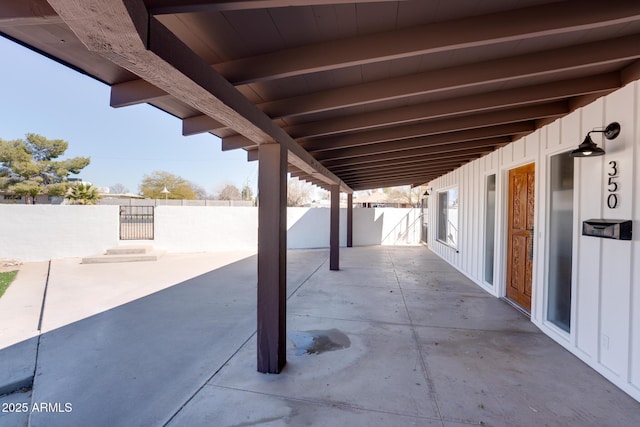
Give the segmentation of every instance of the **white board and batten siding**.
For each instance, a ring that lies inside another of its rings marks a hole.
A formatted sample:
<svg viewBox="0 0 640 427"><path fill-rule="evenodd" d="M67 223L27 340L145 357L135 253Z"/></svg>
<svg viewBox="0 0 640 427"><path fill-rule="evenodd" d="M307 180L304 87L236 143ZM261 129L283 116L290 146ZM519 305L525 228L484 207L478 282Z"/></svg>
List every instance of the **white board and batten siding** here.
<svg viewBox="0 0 640 427"><path fill-rule="evenodd" d="M498 297L505 296L506 266L506 239L508 176L509 170L532 162L536 164L534 266L531 320L544 332L640 402L640 82L636 81L544 127L533 133L430 183L429 218L430 230L428 243L430 248L488 292ZM607 142L599 132L592 135L593 140L607 152L603 157L574 159L573 245L571 326L569 334L546 320L549 208L549 165L551 156L574 150L590 130L601 128L614 121L621 123L621 134L615 139ZM457 187L459 195L459 242L456 250L437 241L438 191ZM493 285L484 282L485 177L496 173L496 219L494 276ZM633 240L625 241L582 236L582 222L592 218L633 220ZM610 161L618 162L618 207L608 208L608 174L611 170Z"/></svg>

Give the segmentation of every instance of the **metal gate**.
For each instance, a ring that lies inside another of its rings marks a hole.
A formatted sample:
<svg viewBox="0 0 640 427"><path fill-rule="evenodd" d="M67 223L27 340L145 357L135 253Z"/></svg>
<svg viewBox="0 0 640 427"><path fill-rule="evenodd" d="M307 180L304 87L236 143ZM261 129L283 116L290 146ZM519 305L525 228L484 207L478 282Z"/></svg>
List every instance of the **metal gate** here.
<svg viewBox="0 0 640 427"><path fill-rule="evenodd" d="M120 206L120 240L154 240L154 206Z"/></svg>

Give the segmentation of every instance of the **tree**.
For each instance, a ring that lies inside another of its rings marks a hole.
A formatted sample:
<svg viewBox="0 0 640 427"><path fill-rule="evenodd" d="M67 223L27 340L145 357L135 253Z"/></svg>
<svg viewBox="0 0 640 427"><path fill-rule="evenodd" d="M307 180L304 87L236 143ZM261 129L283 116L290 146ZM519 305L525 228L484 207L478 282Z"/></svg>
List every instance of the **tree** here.
<svg viewBox="0 0 640 427"><path fill-rule="evenodd" d="M243 201L253 201L253 192L249 185L245 184L242 190L241 195Z"/></svg>
<svg viewBox="0 0 640 427"><path fill-rule="evenodd" d="M165 197L169 199L181 199L192 200L196 199L196 190L194 184L183 178L165 171L155 171L148 175L144 175L140 188L140 192L144 197L156 199L164 199ZM166 194L162 192L165 187L169 192Z"/></svg>
<svg viewBox="0 0 640 427"><path fill-rule="evenodd" d="M196 199L200 200L204 200L208 198L208 195L206 190L202 187L194 183L190 183L193 189L196 196Z"/></svg>
<svg viewBox="0 0 640 427"><path fill-rule="evenodd" d="M81 182L73 185L68 189L66 194L65 199L70 201L70 204L89 205L95 205L100 198L98 191L98 189L90 184Z"/></svg>
<svg viewBox="0 0 640 427"><path fill-rule="evenodd" d="M120 183L118 183L110 187L110 192L116 194L125 194L129 193L129 189L127 187Z"/></svg>
<svg viewBox="0 0 640 427"><path fill-rule="evenodd" d="M426 190L426 186L418 186L414 187L406 186L401 187L388 187L382 189L383 193L387 194L389 200L400 202L408 203L414 206L418 206L420 202L422 196Z"/></svg>
<svg viewBox="0 0 640 427"><path fill-rule="evenodd" d="M61 160L54 160L63 155L68 147L68 143L60 139L48 139L38 134L28 133L25 139L17 139L8 141L0 140L0 188L21 196L30 196L35 204L35 198L42 193L54 196L61 196L65 194L70 185L67 179L69 174L77 174L90 163L90 159L86 157L77 157Z"/></svg>
<svg viewBox="0 0 640 427"><path fill-rule="evenodd" d="M287 187L287 206L291 207L296 206L301 206L309 202L312 189L312 184L306 182L300 181L297 177L289 179Z"/></svg>
<svg viewBox="0 0 640 427"><path fill-rule="evenodd" d="M231 184L226 184L218 193L218 200L242 200L242 195L239 189L235 185Z"/></svg>

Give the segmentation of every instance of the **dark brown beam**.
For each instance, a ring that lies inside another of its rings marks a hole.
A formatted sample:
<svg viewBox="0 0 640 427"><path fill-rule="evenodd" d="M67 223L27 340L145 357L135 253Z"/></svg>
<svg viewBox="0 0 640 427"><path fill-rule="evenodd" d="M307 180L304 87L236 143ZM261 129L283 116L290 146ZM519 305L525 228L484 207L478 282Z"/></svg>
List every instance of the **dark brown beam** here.
<svg viewBox="0 0 640 427"><path fill-rule="evenodd" d="M110 106L116 108L144 103L148 103L158 99L171 96L167 92L144 80L139 79L135 80L111 85L110 102Z"/></svg>
<svg viewBox="0 0 640 427"><path fill-rule="evenodd" d="M45 1L37 1L17 0L15 1L4 1L0 6L0 27L40 25L53 24L59 24L64 22L50 5Z"/></svg>
<svg viewBox="0 0 640 427"><path fill-rule="evenodd" d="M335 271L339 270L339 241L340 233L339 235L340 212L340 188L337 184L330 187L330 198L331 202L330 215L330 270Z"/></svg>
<svg viewBox="0 0 640 427"><path fill-rule="evenodd" d="M200 115L188 118L182 120L182 135L187 136L209 132L215 134L220 131L228 128L217 121L205 115Z"/></svg>
<svg viewBox="0 0 640 427"><path fill-rule="evenodd" d="M445 146L428 147L410 150L406 150L387 153L381 153L368 156L357 157L346 159L341 159L327 160L322 163L329 168L343 166L370 163L378 161L387 161L397 159L403 159L410 158L417 156L453 151L465 149L477 148L479 152L489 147L493 148L505 145L511 142L511 138L507 137L499 137L497 138L490 138Z"/></svg>
<svg viewBox="0 0 640 427"><path fill-rule="evenodd" d="M575 0L542 5L442 22L434 22L426 25L308 45L272 52L253 57L243 58L215 65L219 72L236 85L271 80L336 69L460 49L566 33L639 20L640 6L636 1L609 1L605 9L599 0ZM200 4L200 9L218 11L228 8L240 8L244 5L268 7L272 4L310 5L330 2L306 1L294 2L262 1L258 2L203 2L188 2L180 8L175 6L174 11L197 11Z"/></svg>
<svg viewBox="0 0 640 427"><path fill-rule="evenodd" d="M441 174L413 177L406 177L394 179L389 179L357 182L355 181L350 183L354 189L361 190L408 185L421 185L446 174L445 172Z"/></svg>
<svg viewBox="0 0 640 427"><path fill-rule="evenodd" d="M441 100L427 103L346 116L321 121L304 123L284 128L292 137L300 139L375 128L413 122L422 120L464 115L486 111L505 109L511 107L537 103L550 102L564 98L592 93L607 93L622 87L620 73L615 72L582 78L567 80L493 92Z"/></svg>
<svg viewBox="0 0 640 427"><path fill-rule="evenodd" d="M226 151L243 148L255 146L257 145L254 142L247 138L241 135L233 135L221 139L222 147L222 151Z"/></svg>
<svg viewBox="0 0 640 427"><path fill-rule="evenodd" d="M390 171L422 167L420 166L442 164L481 157L484 153L477 149L473 150L466 150L458 152L445 153L427 156L419 156L387 161L375 167L370 167L371 164L367 163L357 165L340 167L335 169L341 177L346 175L362 173L375 173L385 171ZM488 151L492 148L486 148L483 150Z"/></svg>
<svg viewBox="0 0 640 427"><path fill-rule="evenodd" d="M289 170L289 173L292 178L297 178L300 180L310 180L314 178L306 172L304 171L295 171Z"/></svg>
<svg viewBox="0 0 640 427"><path fill-rule="evenodd" d="M259 147L260 159L258 178L259 201L258 216L258 249L257 318L257 371L264 373L279 373L286 364L286 273L287 233L286 222L287 191L286 174L288 157L286 148L279 144L264 144Z"/></svg>
<svg viewBox="0 0 640 427"><path fill-rule="evenodd" d="M385 176L386 175L391 176L408 171L440 169L444 167L453 167L481 157L479 153L475 155L472 155L450 159L443 159L439 161L428 162L424 162L420 164L404 165L397 165L397 166L381 168L377 170L357 170L345 171L339 175L342 180L346 181L355 177Z"/></svg>
<svg viewBox="0 0 640 427"><path fill-rule="evenodd" d="M353 194L349 193L347 196L347 207L346 230L346 247L353 247Z"/></svg>
<svg viewBox="0 0 640 427"><path fill-rule="evenodd" d="M291 173L306 173L305 171L293 165L288 165L288 172Z"/></svg>
<svg viewBox="0 0 640 427"><path fill-rule="evenodd" d="M384 128L363 132L321 138L300 142L303 147L311 153L324 150L329 150L402 139L413 138L431 135L499 125L532 120L547 117L559 117L569 113L569 108L567 102L556 102L554 103L522 107L509 110L485 113L442 120L432 121L417 124Z"/></svg>
<svg viewBox="0 0 640 427"><path fill-rule="evenodd" d="M406 169L403 171L396 171L392 173L374 173L363 175L358 175L347 177L346 176L345 181L352 182L357 181L359 182L364 181L368 181L377 179L394 178L410 176L434 174L441 173L444 171L453 170L468 162L469 160L461 161L451 164L439 166L434 166L433 168L425 169Z"/></svg>
<svg viewBox="0 0 640 427"><path fill-rule="evenodd" d="M247 149L247 161L249 161L250 162L259 160L259 156L258 151L255 147L251 147Z"/></svg>
<svg viewBox="0 0 640 427"><path fill-rule="evenodd" d="M454 144L462 142L511 135L515 133L531 131L535 130L535 126L533 122L523 122L504 125L460 131L396 141L365 145L354 147L325 151L314 153L314 157L320 161L350 158L397 151L408 150L425 147Z"/></svg>
<svg viewBox="0 0 640 427"><path fill-rule="evenodd" d="M188 13L221 12L260 9L278 8L285 7L299 7L319 5L346 4L371 3L380 2L387 2L390 0L214 0L190 0L186 1L172 0L147 0L146 3L152 15Z"/></svg>
<svg viewBox="0 0 640 427"><path fill-rule="evenodd" d="M408 173L401 175L397 175L385 177L377 177L358 179L352 179L348 181L355 185L360 185L365 183L372 184L370 183L389 182L393 182L412 183L419 182L425 179L436 176L440 176L449 172L457 168L452 167L448 169L444 169L432 172L424 172ZM404 184L395 184L399 186Z"/></svg>
<svg viewBox="0 0 640 427"><path fill-rule="evenodd" d="M493 146L486 146L486 147L464 150L424 155L418 155L405 158L394 159L351 165L336 166L330 169L339 176L345 172L354 171L362 171L377 170L382 168L400 166L412 167L425 162L434 162L452 160L459 158L473 158L485 155L493 150Z"/></svg>
<svg viewBox="0 0 640 427"><path fill-rule="evenodd" d="M332 184L341 182L302 148L285 132L240 92L214 70L159 21L149 15L143 0L131 0L108 2L101 0L72 1L66 0L47 0L89 51L96 53L140 77L179 100L227 126L258 144L278 142L287 148L290 162L299 162L299 167L318 172L318 177ZM352 192L345 185L344 192Z"/></svg>
<svg viewBox="0 0 640 427"><path fill-rule="evenodd" d="M436 173L455 169L466 163L474 159L467 159L440 165L424 166L417 168L405 168L404 170L384 171L356 174L340 177L346 182L354 181L355 180L359 181L367 179L382 178L389 178L408 175Z"/></svg>
<svg viewBox="0 0 640 427"><path fill-rule="evenodd" d="M640 79L640 60L638 60L621 70L621 76L622 84L625 85Z"/></svg>
<svg viewBox="0 0 640 427"><path fill-rule="evenodd" d="M634 35L533 53L439 69L407 76L398 77L331 89L263 103L258 106L272 118L291 117L390 100L449 90L483 85L493 83L521 80L535 76L553 75L564 71L581 69L640 58L640 33Z"/></svg>

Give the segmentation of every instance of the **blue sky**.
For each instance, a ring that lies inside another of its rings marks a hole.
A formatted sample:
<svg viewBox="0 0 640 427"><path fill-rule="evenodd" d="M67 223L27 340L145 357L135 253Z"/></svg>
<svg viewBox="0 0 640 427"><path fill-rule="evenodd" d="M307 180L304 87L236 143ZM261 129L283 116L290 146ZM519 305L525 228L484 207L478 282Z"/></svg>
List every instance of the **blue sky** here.
<svg viewBox="0 0 640 427"><path fill-rule="evenodd" d="M132 192L137 192L143 176L157 170L166 171L180 176L201 186L209 193L215 193L228 182L240 187L247 183L255 190L257 186L257 162L247 162L245 150L222 152L220 140L211 134L184 137L181 133L181 120L146 104L116 109L109 106L110 87L70 69L0 36L0 55L2 62L0 69L0 138L5 140L23 138L26 133L37 133L51 139L64 139L70 144L64 157L89 156L92 163L77 176L97 186L106 187L121 183Z"/></svg>

